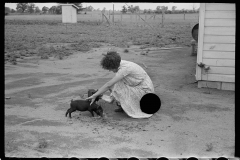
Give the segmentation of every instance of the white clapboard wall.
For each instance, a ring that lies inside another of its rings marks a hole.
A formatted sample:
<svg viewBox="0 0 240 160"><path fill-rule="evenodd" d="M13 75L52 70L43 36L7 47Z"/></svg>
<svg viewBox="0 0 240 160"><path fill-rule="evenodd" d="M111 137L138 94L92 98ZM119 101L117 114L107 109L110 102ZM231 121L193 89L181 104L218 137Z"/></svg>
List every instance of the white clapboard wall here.
<svg viewBox="0 0 240 160"><path fill-rule="evenodd" d="M199 67L197 67L196 78L198 80L210 81L225 82L235 82L235 42L236 36L235 38L236 28L236 9L234 3L201 3L200 7L199 24L198 47L197 63L203 62L206 66L210 66L210 70L206 73Z"/></svg>

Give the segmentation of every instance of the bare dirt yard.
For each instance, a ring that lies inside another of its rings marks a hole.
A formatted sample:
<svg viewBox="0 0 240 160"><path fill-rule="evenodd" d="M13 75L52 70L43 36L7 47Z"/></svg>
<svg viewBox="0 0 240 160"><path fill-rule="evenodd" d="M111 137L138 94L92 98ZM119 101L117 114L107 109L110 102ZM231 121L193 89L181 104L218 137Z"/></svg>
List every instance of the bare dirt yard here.
<svg viewBox="0 0 240 160"><path fill-rule="evenodd" d="M93 158L106 157L111 158L134 157L142 158L177 157L234 157L234 120L235 92L204 88L199 89L195 83L196 61L196 56L191 56L190 42L191 38L191 27L197 20L188 20L180 22L170 21L162 28L157 26L154 34L148 27L137 24L120 24L108 26L97 22L80 21L76 24L66 26L59 20L22 20L20 16L7 16L5 20L5 130L5 157L64 157ZM107 52L111 48L118 51L123 59L135 62L143 67L151 78L154 84L156 94L160 97L162 104L160 110L148 119L134 119L129 117L124 113L115 113L116 105L106 103L102 100L99 102L107 116L106 118L92 117L89 112L73 112L71 121L65 114L72 99L81 99L88 89L92 88L97 89L113 77L114 73L103 70L100 66L100 61L102 54ZM164 48L182 47L173 49L164 49Z"/></svg>

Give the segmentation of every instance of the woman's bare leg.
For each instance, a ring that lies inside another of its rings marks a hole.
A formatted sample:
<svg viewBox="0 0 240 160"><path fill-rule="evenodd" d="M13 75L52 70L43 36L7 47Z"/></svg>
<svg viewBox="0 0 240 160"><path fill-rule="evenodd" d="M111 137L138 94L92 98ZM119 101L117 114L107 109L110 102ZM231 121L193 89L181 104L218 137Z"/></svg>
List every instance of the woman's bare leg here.
<svg viewBox="0 0 240 160"><path fill-rule="evenodd" d="M124 110L123 110L119 101L120 100L118 100L114 97L112 93L114 89L114 86L110 89L109 90L111 94L110 95L112 99L113 97L113 101L110 103L113 104L115 102L118 107L119 108L115 109L115 112L124 112Z"/></svg>

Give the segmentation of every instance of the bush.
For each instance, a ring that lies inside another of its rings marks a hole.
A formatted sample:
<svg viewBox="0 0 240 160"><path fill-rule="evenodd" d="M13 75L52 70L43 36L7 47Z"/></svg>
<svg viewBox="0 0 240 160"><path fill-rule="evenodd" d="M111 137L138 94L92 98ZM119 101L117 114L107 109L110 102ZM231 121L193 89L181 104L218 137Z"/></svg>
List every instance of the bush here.
<svg viewBox="0 0 240 160"><path fill-rule="evenodd" d="M61 61L63 58L65 53L63 52L59 52L58 55L58 57Z"/></svg>
<svg viewBox="0 0 240 160"><path fill-rule="evenodd" d="M42 55L41 58L42 59L48 59L49 58L48 55L44 54L46 55Z"/></svg>

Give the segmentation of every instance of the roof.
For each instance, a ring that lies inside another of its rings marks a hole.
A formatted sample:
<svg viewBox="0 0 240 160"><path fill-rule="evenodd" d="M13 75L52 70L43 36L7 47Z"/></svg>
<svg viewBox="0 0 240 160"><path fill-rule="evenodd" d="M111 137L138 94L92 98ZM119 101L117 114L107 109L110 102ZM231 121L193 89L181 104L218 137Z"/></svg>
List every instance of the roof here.
<svg viewBox="0 0 240 160"><path fill-rule="evenodd" d="M80 8L73 4L59 4L62 6L72 6L76 8L77 9L78 9Z"/></svg>

